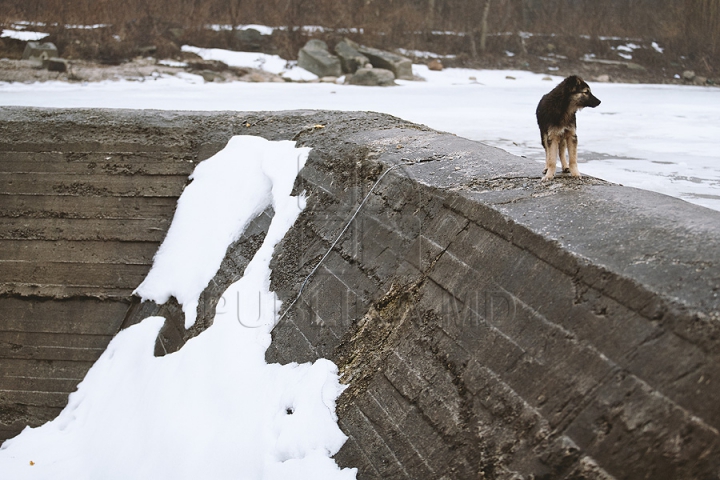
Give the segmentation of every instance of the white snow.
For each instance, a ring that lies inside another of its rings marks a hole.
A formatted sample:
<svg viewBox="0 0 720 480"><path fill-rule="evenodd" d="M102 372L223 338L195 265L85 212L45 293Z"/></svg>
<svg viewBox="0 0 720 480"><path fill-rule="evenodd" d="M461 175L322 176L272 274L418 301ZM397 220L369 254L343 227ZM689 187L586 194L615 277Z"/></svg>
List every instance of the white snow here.
<svg viewBox="0 0 720 480"><path fill-rule="evenodd" d="M167 236L155 256L152 270L134 293L143 298L163 305L172 295L179 301L186 316L185 328L194 325L199 297L217 271L225 255L227 246L239 238L249 222L269 206L274 198L272 191L282 187L289 191L296 173L301 167L307 155L307 149L295 149L294 142L268 142L256 137L239 136L230 140L226 148L210 159L198 165L190 177L193 181L185 189L180 197L175 215Z"/></svg>
<svg viewBox="0 0 720 480"><path fill-rule="evenodd" d="M234 28L237 30L245 30L252 29L256 30L263 35L271 35L276 27L271 27L263 25L249 24L239 25ZM215 31L229 31L233 29L232 25L224 24L215 24L209 25L206 27Z"/></svg>
<svg viewBox="0 0 720 480"><path fill-rule="evenodd" d="M416 50L399 48L398 47L397 52L405 56L410 56L418 58L428 58L445 59L449 59L456 58L456 55L440 55L432 52Z"/></svg>
<svg viewBox="0 0 720 480"><path fill-rule="evenodd" d="M187 62L183 62L170 59L162 59L164 60L159 60L158 59L157 64L170 67L176 67L183 68L188 66Z"/></svg>
<svg viewBox="0 0 720 480"><path fill-rule="evenodd" d="M228 288L211 327L190 341L180 351L161 357L153 357L155 339L164 319L153 316L119 333L87 375L57 419L37 428L28 428L0 448L0 470L2 478L71 480L163 478L177 480L246 478L251 479L354 479L356 469L340 470L331 458L348 438L338 428L334 401L342 391L335 364L322 359L312 364L266 364L264 358L279 305L275 294L269 291L269 263L275 244L282 238L304 206L304 198L289 196L297 170L304 164L309 148L294 148L293 142L271 142L255 137L233 137L223 151L199 165L193 175L194 181L182 194L172 226L141 289L162 297L183 290L204 278L218 257L256 214L271 204L275 212L267 237L239 280Z"/></svg>
<svg viewBox="0 0 720 480"><path fill-rule="evenodd" d="M307 81L319 79L318 77L310 72L297 66L295 62L289 62L276 55L253 52L241 52L210 48L201 48L186 45L182 47L182 51L189 52L197 54L206 60L214 60L221 61L230 66L239 67L248 67L262 70L285 77L295 81Z"/></svg>
<svg viewBox="0 0 720 480"><path fill-rule="evenodd" d="M0 35L1 38L10 38L22 41L38 41L48 36L48 33L22 30L22 31L7 29L3 29Z"/></svg>

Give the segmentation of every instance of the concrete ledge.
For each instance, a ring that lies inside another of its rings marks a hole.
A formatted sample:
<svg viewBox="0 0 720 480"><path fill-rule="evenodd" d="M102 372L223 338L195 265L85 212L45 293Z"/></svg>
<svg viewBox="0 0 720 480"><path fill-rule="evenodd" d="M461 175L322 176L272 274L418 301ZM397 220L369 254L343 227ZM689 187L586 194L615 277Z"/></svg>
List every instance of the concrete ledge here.
<svg viewBox="0 0 720 480"><path fill-rule="evenodd" d="M272 282L286 306L368 193L368 200L349 229L309 283L299 300L276 327L267 357L274 361L307 361L326 356L337 363L349 387L337 403L341 427L351 437L336 457L341 464L360 467L359 478L715 478L720 470L720 403L716 402L720 379L720 213L660 195L586 178L582 182L562 177L547 185L539 184L541 165L477 143L380 114L356 112L213 113L19 109L0 108L4 149L12 152L13 143L27 148L62 137L58 151L89 151L106 142L122 143L127 132L143 136L160 151L186 152L188 139L200 160L220 149L232 134L258 135L270 139L292 139L314 148L295 188L308 194L308 207L274 253ZM238 262L227 261L218 276L223 282L234 277ZM34 141L20 134L30 123L44 125ZM210 312L221 291L203 294ZM381 174L397 164L388 174L370 191ZM228 259L243 256L229 250Z"/></svg>
<svg viewBox="0 0 720 480"><path fill-rule="evenodd" d="M308 208L278 250L272 280L286 301L294 299L298 286L338 234L382 171L403 162L378 184L352 226L302 294L301 300L276 328L269 358L280 361L302 361L324 356L336 361L350 386L338 403L342 426L352 438L337 457L346 464L360 466L361 478L461 478L527 476L554 478L694 478L717 474L720 408L715 399L720 379L718 324L720 320L720 214L672 198L591 179L562 178L548 185L539 184L541 166L467 140L398 122L393 125L334 135L330 125L305 141L315 148L296 188L308 192Z"/></svg>

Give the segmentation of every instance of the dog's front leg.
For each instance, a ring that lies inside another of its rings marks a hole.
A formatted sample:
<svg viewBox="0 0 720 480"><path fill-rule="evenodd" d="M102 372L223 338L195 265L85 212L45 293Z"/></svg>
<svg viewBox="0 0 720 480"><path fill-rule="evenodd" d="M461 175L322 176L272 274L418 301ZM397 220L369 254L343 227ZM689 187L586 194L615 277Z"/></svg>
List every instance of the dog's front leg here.
<svg viewBox="0 0 720 480"><path fill-rule="evenodd" d="M545 181L553 179L555 174L556 168L556 164L558 155L559 143L559 139L555 136L548 136L547 141L548 145L545 150L546 154L546 171L542 181Z"/></svg>
<svg viewBox="0 0 720 480"><path fill-rule="evenodd" d="M568 143L565 134L560 138L559 145L559 155L562 167L562 173L571 173L568 165L568 161L566 156L566 152L568 149Z"/></svg>
<svg viewBox="0 0 720 480"><path fill-rule="evenodd" d="M577 153L578 139L576 134L573 133L567 136L567 140L569 157L569 171L573 177L581 177L577 163Z"/></svg>

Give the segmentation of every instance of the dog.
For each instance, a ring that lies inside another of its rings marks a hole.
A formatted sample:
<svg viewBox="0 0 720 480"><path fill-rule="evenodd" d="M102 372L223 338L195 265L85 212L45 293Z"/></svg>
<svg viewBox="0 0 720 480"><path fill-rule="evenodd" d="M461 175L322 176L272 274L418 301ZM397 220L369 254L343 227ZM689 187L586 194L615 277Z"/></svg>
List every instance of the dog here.
<svg viewBox="0 0 720 480"><path fill-rule="evenodd" d="M542 181L550 180L555 176L557 156L559 155L564 173L569 173L574 177L581 177L577 164L577 149L578 141L576 133L576 112L585 107L597 107L602 102L593 95L587 83L578 76L574 75L566 78L551 91L542 97L536 109L536 116L541 135L541 139L546 155L546 167ZM569 164L565 154L566 149L569 157Z"/></svg>

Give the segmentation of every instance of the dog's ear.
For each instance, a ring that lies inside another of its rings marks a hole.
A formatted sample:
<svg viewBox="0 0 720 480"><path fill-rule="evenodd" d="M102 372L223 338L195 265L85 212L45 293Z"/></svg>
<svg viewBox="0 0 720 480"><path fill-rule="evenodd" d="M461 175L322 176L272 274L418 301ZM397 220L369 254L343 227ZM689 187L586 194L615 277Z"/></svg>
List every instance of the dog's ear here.
<svg viewBox="0 0 720 480"><path fill-rule="evenodd" d="M565 88L567 93L572 93L576 91L580 87L583 82L581 78L575 75L573 75L566 78L564 82L565 84Z"/></svg>

